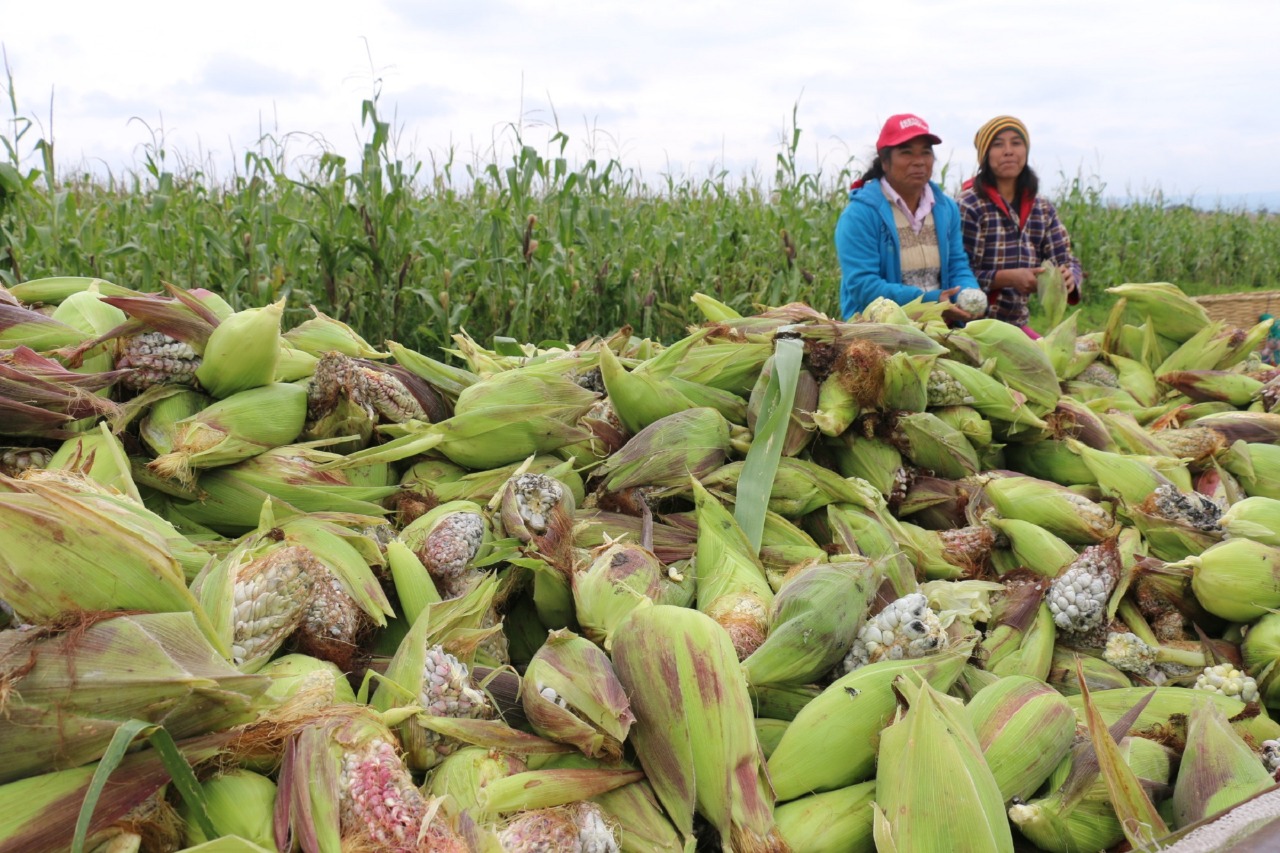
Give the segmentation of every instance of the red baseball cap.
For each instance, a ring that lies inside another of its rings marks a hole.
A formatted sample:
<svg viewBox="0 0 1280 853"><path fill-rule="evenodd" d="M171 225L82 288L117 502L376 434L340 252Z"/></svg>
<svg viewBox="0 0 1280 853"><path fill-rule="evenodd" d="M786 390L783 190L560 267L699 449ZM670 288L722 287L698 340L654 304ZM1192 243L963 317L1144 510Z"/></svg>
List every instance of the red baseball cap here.
<svg viewBox="0 0 1280 853"><path fill-rule="evenodd" d="M913 114L896 114L888 118L883 126L876 144L877 151L885 148L898 146L918 137L923 136L927 137L931 144L940 144L942 140L930 131L928 124L921 118Z"/></svg>

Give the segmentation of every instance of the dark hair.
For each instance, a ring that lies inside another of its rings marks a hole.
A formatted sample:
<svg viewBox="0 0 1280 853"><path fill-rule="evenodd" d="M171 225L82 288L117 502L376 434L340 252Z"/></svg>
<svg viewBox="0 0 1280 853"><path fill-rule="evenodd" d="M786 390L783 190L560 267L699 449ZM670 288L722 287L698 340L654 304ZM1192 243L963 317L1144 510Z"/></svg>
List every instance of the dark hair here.
<svg viewBox="0 0 1280 853"><path fill-rule="evenodd" d="M1032 198L1038 196L1039 182L1038 177L1029 164L1024 166L1015 183L1015 198L1023 195ZM988 157L983 162L974 179L974 188L984 192L989 188L995 188L997 184L996 178L991 168Z"/></svg>
<svg viewBox="0 0 1280 853"><path fill-rule="evenodd" d="M886 148L879 152L878 151L866 170L860 175L858 180L863 183L873 180L885 178L884 159L890 159L891 148Z"/></svg>

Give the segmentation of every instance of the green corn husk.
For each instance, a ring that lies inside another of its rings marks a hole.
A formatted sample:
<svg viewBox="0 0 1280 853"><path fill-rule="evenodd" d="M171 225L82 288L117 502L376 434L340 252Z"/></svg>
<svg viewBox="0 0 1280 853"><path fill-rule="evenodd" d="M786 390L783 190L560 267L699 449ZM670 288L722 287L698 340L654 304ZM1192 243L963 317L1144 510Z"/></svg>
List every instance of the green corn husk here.
<svg viewBox="0 0 1280 853"><path fill-rule="evenodd" d="M1025 800L1033 795L1068 753L1075 733L1076 719L1071 707L1061 695L1038 679L1029 676L1011 675L1002 678L977 692L964 709L1006 803L1015 798Z"/></svg>
<svg viewBox="0 0 1280 853"><path fill-rule="evenodd" d="M1280 606L1280 548L1241 538L1232 538L1211 546L1198 555L1170 564L1165 568L1191 572L1191 586L1198 601L1210 613L1235 622L1249 622Z"/></svg>
<svg viewBox="0 0 1280 853"><path fill-rule="evenodd" d="M306 390L298 385L287 383L272 383L234 394L214 403L195 415L175 423L174 450L150 462L147 467L161 476L189 484L194 478L193 470L233 464L268 450L294 441L301 432L306 413Z"/></svg>
<svg viewBox="0 0 1280 853"><path fill-rule="evenodd" d="M878 401L878 407L885 411L912 412L923 412L928 405L928 379L937 357L931 354L915 354L904 352L893 352L884 362L883 389Z"/></svg>
<svg viewBox="0 0 1280 853"><path fill-rule="evenodd" d="M18 480L0 476L0 511L6 546L0 550L0 596L24 621L43 624L77 612L132 610L148 612L192 612L213 642L217 643L212 627L186 585L185 571L177 556L189 557L191 546L177 548L174 528L139 505L86 491L82 485L60 481Z"/></svg>
<svg viewBox="0 0 1280 853"><path fill-rule="evenodd" d="M1248 538L1260 543L1273 546L1280 546L1280 499L1259 496L1244 498L1231 504L1219 519L1219 524L1225 532L1234 537Z"/></svg>
<svg viewBox="0 0 1280 853"><path fill-rule="evenodd" d="M791 721L757 717L755 723L757 738L760 744L763 756L767 760L776 747L786 729Z"/></svg>
<svg viewBox="0 0 1280 853"><path fill-rule="evenodd" d="M50 315L53 319L78 329L95 338L102 336L126 321L126 315L118 308L103 301L101 292L96 288L68 295ZM110 370L115 366L110 344L105 343L86 351L81 357L77 371L90 373Z"/></svg>
<svg viewBox="0 0 1280 853"><path fill-rule="evenodd" d="M23 306L0 302L0 349L12 349L27 347L38 352L74 346L92 337L86 332Z"/></svg>
<svg viewBox="0 0 1280 853"><path fill-rule="evenodd" d="M1229 337L1223 334L1225 330L1225 324L1220 321L1214 321L1200 329L1164 357L1153 366L1153 373L1157 376L1184 370L1201 369L1232 358L1233 350Z"/></svg>
<svg viewBox="0 0 1280 853"><path fill-rule="evenodd" d="M71 632L0 632L0 656L9 689L0 718L0 783L47 771L78 766L101 758L118 726L134 718L162 725L177 739L219 730L254 719L258 699L269 686L268 679L238 672L206 640L190 613L162 613L121 616L86 622Z"/></svg>
<svg viewBox="0 0 1280 853"><path fill-rule="evenodd" d="M1175 285L1163 282L1150 283L1128 283L1107 288L1106 292L1125 300L1130 311L1148 318L1162 335L1180 342L1185 341L1211 323L1203 306L1188 297Z"/></svg>
<svg viewBox="0 0 1280 853"><path fill-rule="evenodd" d="M270 679L270 685L263 694L264 703L269 707L277 707L305 692L316 692L322 705L355 703L356 696L347 677L334 663L303 654L292 653L277 657L264 665L256 674Z"/></svg>
<svg viewBox="0 0 1280 853"><path fill-rule="evenodd" d="M236 768L204 781L200 786L210 819L219 837L232 835L272 852L278 850L275 841L273 813L275 808L276 785L269 777L252 771ZM178 812L186 818L185 843L190 846L203 844L211 840L189 816L190 808L184 803Z"/></svg>
<svg viewBox="0 0 1280 853"><path fill-rule="evenodd" d="M212 399L200 392L178 386L166 386L164 397L149 405L138 425L139 436L157 457L172 452L177 438L176 423L195 416L213 403Z"/></svg>
<svg viewBox="0 0 1280 853"><path fill-rule="evenodd" d="M1170 460L1174 464L1157 466L1151 462L1161 457L1145 458L1141 456L1100 451L1078 442L1069 441L1070 448L1078 453L1105 494L1117 496L1127 505L1138 506L1159 487L1190 491L1191 487L1190 478L1183 463L1177 460Z"/></svg>
<svg viewBox="0 0 1280 853"><path fill-rule="evenodd" d="M668 375L661 375L662 371L635 369L629 372L608 346L600 350L600 371L611 403L621 422L634 435L650 424L664 417L689 408L694 408L707 403L689 397L685 392L699 393L696 384L683 380L674 380ZM743 422L745 410L730 413L725 416L731 421ZM687 337L682 343L673 346L677 351L686 350L695 342ZM703 394L710 394L713 390L703 386ZM742 403L736 395L728 396Z"/></svg>
<svg viewBox="0 0 1280 853"><path fill-rule="evenodd" d="M1235 407L1245 407L1257 397L1265 384L1247 374L1217 370L1184 370L1159 375L1158 380L1197 401L1219 401L1226 402Z"/></svg>
<svg viewBox="0 0 1280 853"><path fill-rule="evenodd" d="M385 464L335 469L327 466L343 457L303 445L282 445L235 464L205 470L198 481L199 499L189 502L175 501L174 505L186 518L226 535L235 536L250 532L257 528L264 501L271 500L280 518L289 513L336 512L377 517L387 512L381 502L400 490L391 481L393 471Z"/></svg>
<svg viewBox="0 0 1280 853"><path fill-rule="evenodd" d="M1118 690L1127 689L1133 685L1126 673L1099 657L1080 654L1071 649L1055 645L1050 670L1046 678L1047 683L1066 697L1078 697L1080 693L1077 666L1082 668L1086 683L1095 696Z"/></svg>
<svg viewBox="0 0 1280 853"><path fill-rule="evenodd" d="M1275 781L1253 750L1232 727L1218 706L1205 702L1194 706L1187 725L1186 743L1174 787L1172 802L1175 827L1182 828L1201 820L1212 817L1273 786Z"/></svg>
<svg viewBox="0 0 1280 853"><path fill-rule="evenodd" d="M956 646L925 658L881 661L863 666L838 679L800 709L767 764L778 802L785 802L812 792L832 790L866 780L873 775L880 732L890 722L897 703L892 683L900 675L908 675L914 682L925 678L938 690L948 690L961 673L970 650L967 646Z"/></svg>
<svg viewBox="0 0 1280 853"><path fill-rule="evenodd" d="M93 277L59 276L34 279L7 285L7 292L20 302L28 304L42 303L48 305L59 304L74 294L84 292L96 292L109 296L139 296L139 292L104 279Z"/></svg>
<svg viewBox="0 0 1280 853"><path fill-rule="evenodd" d="M833 668L846 654L863 623L867 608L879 585L879 571L867 560L845 559L811 566L802 570L786 583L774 599L769 620L769 632L763 643L743 661L743 670L750 685L810 683Z"/></svg>
<svg viewBox="0 0 1280 853"><path fill-rule="evenodd" d="M877 849L896 850L1014 851L1011 829L1005 817L999 784L986 762L976 735L960 701L943 695L927 683L899 683L909 707L881 734L875 807L874 834ZM947 796L937 799L933 780L948 778Z"/></svg>
<svg viewBox="0 0 1280 853"><path fill-rule="evenodd" d="M1054 328L1060 324L1067 308L1068 290L1061 269L1051 261L1044 261L1042 265L1042 271L1036 276L1037 284L1037 294L1044 314L1047 327Z"/></svg>
<svg viewBox="0 0 1280 853"><path fill-rule="evenodd" d="M1245 669L1256 681L1259 693L1259 701L1271 708L1280 706L1280 643L1280 614L1268 613L1251 625L1241 644L1241 654Z"/></svg>
<svg viewBox="0 0 1280 853"><path fill-rule="evenodd" d="M989 478L983 487L983 494L1002 516L1037 524L1072 545L1096 544L1114 534L1117 526L1110 513L1100 505L1058 484L1025 476Z"/></svg>
<svg viewBox="0 0 1280 853"><path fill-rule="evenodd" d="M1021 805L1014 805L1009 811L1010 819L1022 835L1031 841L1040 849L1057 853L1089 853L1110 848L1125 839L1125 834L1113 807L1106 782L1095 768L1091 774L1079 775L1064 787L1074 763L1082 760L1078 754L1065 759L1050 780L1050 795ZM1138 737L1127 737L1119 742L1119 754L1138 779L1158 784L1168 782L1174 761L1167 748L1153 741Z"/></svg>
<svg viewBox="0 0 1280 853"><path fill-rule="evenodd" d="M780 447L781 456L785 458L793 457L809 444L817 427L812 415L818 404L819 387L809 370L801 368L796 375L792 401ZM760 418L768 393L774 374L775 357L771 355L753 387L749 400L744 423L755 435L764 427Z"/></svg>
<svg viewBox="0 0 1280 853"><path fill-rule="evenodd" d="M660 418L636 434L618 451L610 455L593 474L605 477L605 488L611 492L639 486L653 486L666 487L685 484L690 476L699 478L722 467L730 449L730 424L713 408L699 407L688 409Z"/></svg>
<svg viewBox="0 0 1280 853"><path fill-rule="evenodd" d="M1264 740L1280 738L1280 724L1263 715L1253 716L1244 713L1247 703L1223 694L1170 686L1090 690L1092 701L1108 725L1112 724L1154 690L1153 697L1132 725L1132 732L1144 732L1156 727L1169 727L1175 716L1189 717L1197 700L1206 698L1219 708L1237 731L1259 743ZM1068 695L1067 699L1083 725L1084 715L1082 698L1078 695Z"/></svg>
<svg viewBox="0 0 1280 853"><path fill-rule="evenodd" d="M623 541L612 541L591 551L591 561L587 568L573 572L571 579L576 616L584 635L608 651L612 650L612 637L617 628L635 608L661 602L665 588L666 569L653 552L637 544Z"/></svg>
<svg viewBox="0 0 1280 853"><path fill-rule="evenodd" d="M1078 556L1075 550L1059 537L1033 522L1012 518L992 518L988 522L1006 538L1017 565L1043 577L1054 578Z"/></svg>
<svg viewBox="0 0 1280 853"><path fill-rule="evenodd" d="M856 477L867 481L874 485L886 499L893 493L898 481L895 475L903 466L901 451L882 439L865 437L851 430L826 445L830 449L835 469L845 478Z"/></svg>
<svg viewBox="0 0 1280 853"><path fill-rule="evenodd" d="M1043 412L1053 410L1060 395L1058 380L1051 363L1040 348L1024 334L1018 337L1021 330L1007 323L990 318L969 322L958 334L977 343L980 360L995 359L995 375L1014 389L1025 395L1030 404Z"/></svg>
<svg viewBox="0 0 1280 853"><path fill-rule="evenodd" d="M932 413L945 423L963 434L977 450L985 450L991 446L994 437L991 423L972 407L967 405L952 405L932 409Z"/></svg>
<svg viewBox="0 0 1280 853"><path fill-rule="evenodd" d="M876 793L876 782L872 780L832 791L809 795L778 806L775 815L779 832L792 850L816 853L874 853L872 804Z"/></svg>
<svg viewBox="0 0 1280 853"><path fill-rule="evenodd" d="M1009 424L1041 429L1047 428L1047 424L1042 420L1028 403L1029 397L982 370L949 358L940 358L935 363L936 368L943 370L959 383L973 400L969 404L985 416Z"/></svg>
<svg viewBox="0 0 1280 853"><path fill-rule="evenodd" d="M202 361L195 374L202 387L216 398L224 398L274 382L280 351L280 327L284 304L283 299L268 306L244 309L223 320L211 333L202 353Z"/></svg>
<svg viewBox="0 0 1280 853"><path fill-rule="evenodd" d="M450 796L460 810L465 810L473 814L479 814L481 792L490 782L510 777L528 770L526 762L517 756L499 751L471 746L466 746L445 757L428 777L424 786L424 793L436 797Z"/></svg>
<svg viewBox="0 0 1280 853"><path fill-rule="evenodd" d="M719 831L723 850L781 851L786 849L775 828L772 797L755 731L751 701L731 642L714 622L697 611L660 605L635 611L617 631L612 662L631 699L636 721L630 734L640 761L661 803L684 838L691 838L695 809Z"/></svg>
<svg viewBox="0 0 1280 853"><path fill-rule="evenodd" d="M1020 473L1066 486L1098 483L1095 476L1079 453L1073 451L1067 441L1049 439L1027 444L1010 444L1005 450L1007 465Z"/></svg>
<svg viewBox="0 0 1280 853"><path fill-rule="evenodd" d="M390 357L390 353L381 352L366 341L347 324L324 313L312 305L311 310L315 316L299 324L281 335L282 341L295 348L318 358L332 350L354 358L385 359Z"/></svg>
<svg viewBox="0 0 1280 853"><path fill-rule="evenodd" d="M856 481L840 477L837 473L806 459L781 457L772 483L767 509L786 518L799 518L832 503L866 503L866 495ZM732 462L702 476L699 483L707 489L737 492L740 478L745 468L745 462Z"/></svg>
<svg viewBox="0 0 1280 853"><path fill-rule="evenodd" d="M701 343L688 349L672 370L672 376L738 395L749 395L758 375L772 352L770 343L735 342L726 343Z"/></svg>
<svg viewBox="0 0 1280 853"><path fill-rule="evenodd" d="M1110 353L1108 360L1116 370L1120 386L1142 406L1148 407L1157 405L1162 395L1162 390L1151 370L1143 362Z"/></svg>
<svg viewBox="0 0 1280 853"><path fill-rule="evenodd" d="M895 434L898 438L897 442L904 455L918 467L948 479L959 479L977 472L980 466L976 451L965 435L928 411L899 415L896 421Z"/></svg>
<svg viewBox="0 0 1280 853"><path fill-rule="evenodd" d="M589 757L617 761L622 758L622 745L634 720L627 697L618 681L608 657L592 642L569 631L553 631L534 655L524 675L523 705L526 717L535 732L550 740L573 745Z"/></svg>
<svg viewBox="0 0 1280 853"><path fill-rule="evenodd" d="M1270 444L1236 442L1220 459L1223 467L1237 479L1247 495L1252 497L1259 496L1280 500L1280 445Z"/></svg>
<svg viewBox="0 0 1280 853"><path fill-rule="evenodd" d="M768 629L768 614L774 595L765 575L763 567L741 528L726 508L696 480L691 480L695 499L698 524L698 535L694 560L698 610L710 617L726 631L740 659L744 659L762 644Z"/></svg>

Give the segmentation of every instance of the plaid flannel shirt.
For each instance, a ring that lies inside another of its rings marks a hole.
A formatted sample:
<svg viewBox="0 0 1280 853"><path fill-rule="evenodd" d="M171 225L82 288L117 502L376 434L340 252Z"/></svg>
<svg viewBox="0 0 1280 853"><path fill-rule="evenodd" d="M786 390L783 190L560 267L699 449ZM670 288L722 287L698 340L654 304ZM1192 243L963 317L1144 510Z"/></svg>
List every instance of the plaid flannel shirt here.
<svg viewBox="0 0 1280 853"><path fill-rule="evenodd" d="M1020 205L1016 218L995 190L983 195L970 182L966 184L959 198L963 242L974 274L983 290L990 296L990 287L997 271L1001 269L1038 266L1047 261L1072 268L1077 288L1070 296L1071 303L1078 301L1082 272L1078 261L1071 252L1070 239L1052 203L1039 196ZM1027 326L1029 319L1028 296L1005 287L998 291L989 311L989 316L1020 326Z"/></svg>

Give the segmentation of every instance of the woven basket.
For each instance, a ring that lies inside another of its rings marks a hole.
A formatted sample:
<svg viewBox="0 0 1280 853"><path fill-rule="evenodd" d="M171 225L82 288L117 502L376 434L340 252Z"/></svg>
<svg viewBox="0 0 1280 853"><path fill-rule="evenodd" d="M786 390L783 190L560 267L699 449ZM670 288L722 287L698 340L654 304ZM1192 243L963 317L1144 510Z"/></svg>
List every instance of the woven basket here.
<svg viewBox="0 0 1280 853"><path fill-rule="evenodd" d="M1256 325L1260 321L1262 313L1280 317L1280 290L1269 290L1222 294L1213 294L1195 297L1194 300L1204 308L1212 320L1225 322L1229 326L1247 329Z"/></svg>

